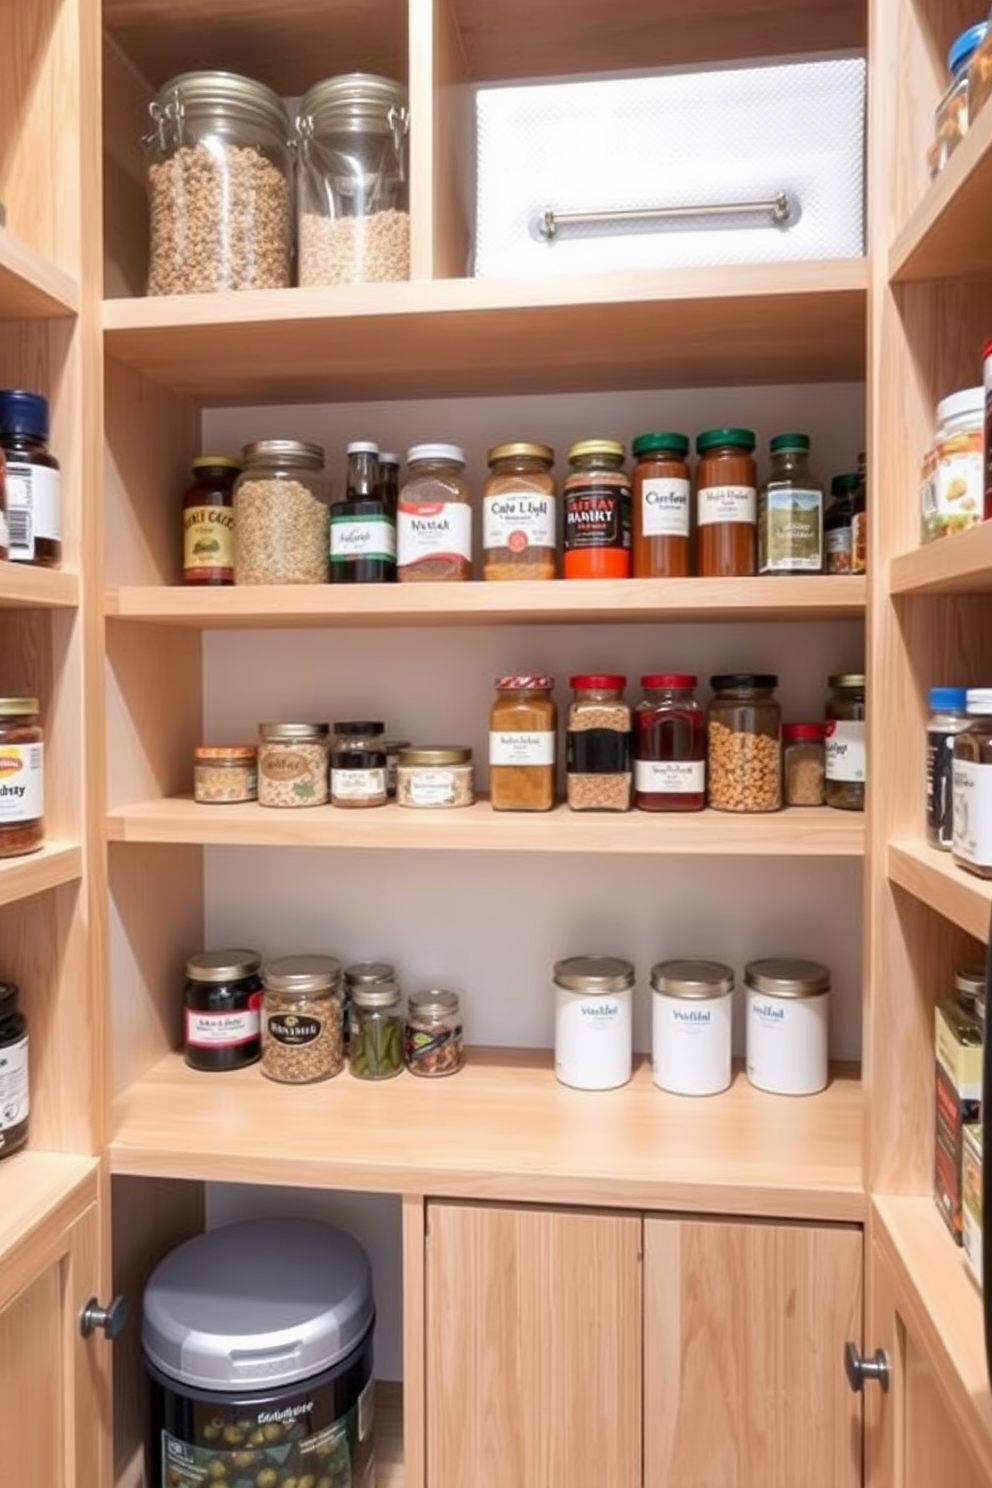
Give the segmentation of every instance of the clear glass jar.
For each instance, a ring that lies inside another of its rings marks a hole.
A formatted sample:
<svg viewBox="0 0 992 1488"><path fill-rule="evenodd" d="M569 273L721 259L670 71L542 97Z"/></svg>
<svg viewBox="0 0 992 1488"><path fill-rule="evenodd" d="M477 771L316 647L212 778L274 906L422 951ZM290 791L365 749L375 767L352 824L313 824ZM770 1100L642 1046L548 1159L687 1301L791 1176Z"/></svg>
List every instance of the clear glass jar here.
<svg viewBox="0 0 992 1488"><path fill-rule="evenodd" d="M240 948L198 953L187 958L184 994L184 1060L193 1069L214 1072L224 1072L248 1066L260 1058L262 983L260 975L261 957L257 951Z"/></svg>
<svg viewBox="0 0 992 1488"><path fill-rule="evenodd" d="M992 94L992 28L989 28L969 61L969 81L968 94L969 128Z"/></svg>
<svg viewBox="0 0 992 1488"><path fill-rule="evenodd" d="M154 128L143 140L149 151L148 178L150 237L149 296L233 290L286 287L291 283L291 165L288 118L279 96L260 82L225 71L182 73L165 84L149 107Z"/></svg>
<svg viewBox="0 0 992 1488"><path fill-rule="evenodd" d="M326 805L329 798L329 725L325 723L263 723L259 725L258 766L258 801L261 806L290 809Z"/></svg>
<svg viewBox="0 0 992 1488"><path fill-rule="evenodd" d="M554 679L548 676L508 676L495 679L497 696L490 713L489 728L490 799L494 811L549 811L555 805L557 712L552 693Z"/></svg>
<svg viewBox="0 0 992 1488"><path fill-rule="evenodd" d="M204 455L192 461L192 481L185 493L183 503L183 583L191 585L228 585L234 583L234 530L233 489L242 464L238 461L222 455Z"/></svg>
<svg viewBox="0 0 992 1488"><path fill-rule="evenodd" d="M684 434L671 432L652 432L636 436L631 447L636 462L632 478L633 577L684 577L690 574L690 528L691 490L688 462L689 440Z"/></svg>
<svg viewBox="0 0 992 1488"><path fill-rule="evenodd" d="M825 804L825 728L821 722L784 724L782 731L783 751L783 780L784 804L788 807L817 807Z"/></svg>
<svg viewBox="0 0 992 1488"><path fill-rule="evenodd" d="M696 504L697 526L697 571L700 577L729 577L753 575L756 571L757 474L753 453L757 441L752 431L739 428L723 428L705 431L697 437Z"/></svg>
<svg viewBox="0 0 992 1488"><path fill-rule="evenodd" d="M449 809L470 807L474 802L474 767L471 747L445 746L402 747L398 752L396 800L398 806L416 809Z"/></svg>
<svg viewBox="0 0 992 1488"><path fill-rule="evenodd" d="M564 530L563 577L567 579L617 579L630 577L632 528L630 483L624 468L626 450L622 442L606 439L589 439L572 444L568 456L571 472L563 484Z"/></svg>
<svg viewBox="0 0 992 1488"><path fill-rule="evenodd" d="M195 801L202 804L235 804L255 801L257 797L257 750L255 746L241 745L205 745L194 748L193 784Z"/></svg>
<svg viewBox="0 0 992 1488"><path fill-rule="evenodd" d="M393 987L398 984L395 968L389 963L374 961L365 961L352 964L345 969L343 985L344 1013L344 1035L346 1048L350 1044L351 1022L351 1008L353 992L357 988Z"/></svg>
<svg viewBox="0 0 992 1488"><path fill-rule="evenodd" d="M967 696L968 727L954 738L953 791L953 828L952 851L954 861L963 868L981 878L992 879L992 810L989 805L992 800L992 689L968 689Z"/></svg>
<svg viewBox="0 0 992 1488"><path fill-rule="evenodd" d="M933 148L928 152L928 164L931 178L935 177L944 167L968 131L971 114L970 91L970 70L974 55L988 33L988 22L981 22L970 27L957 37L949 50L947 61L949 84L935 111Z"/></svg>
<svg viewBox="0 0 992 1488"><path fill-rule="evenodd" d="M407 454L407 475L399 497L397 519L397 579L402 582L420 581L447 582L472 580L472 511L470 490L465 474L465 452L458 446L446 444L422 444L410 448Z"/></svg>
<svg viewBox="0 0 992 1488"><path fill-rule="evenodd" d="M831 501L824 518L825 571L830 574L848 574L852 573L853 509L853 500L859 484L859 475L855 472L846 472L833 477L831 484Z"/></svg>
<svg viewBox="0 0 992 1488"><path fill-rule="evenodd" d="M780 810L782 803L781 768L781 710L775 694L779 679L773 674L738 674L715 675L709 680L714 693L707 711L708 795L710 807L727 812L756 813Z"/></svg>
<svg viewBox="0 0 992 1488"><path fill-rule="evenodd" d="M553 449L544 444L520 442L496 445L487 452L488 473L483 492L483 578L488 581L515 580L551 580L557 576L557 506L555 482L551 472L555 458Z"/></svg>
<svg viewBox="0 0 992 1488"><path fill-rule="evenodd" d="M706 743L705 717L694 696L698 678L689 674L648 674L641 678L643 697L634 710L634 806L643 811L680 812L702 810L706 803L705 777Z"/></svg>
<svg viewBox="0 0 992 1488"><path fill-rule="evenodd" d="M984 520L985 463L984 457L985 391L980 385L951 395L938 403L936 412L937 426L933 446L923 458L921 476L921 542L926 543L943 536L966 530Z"/></svg>
<svg viewBox="0 0 992 1488"><path fill-rule="evenodd" d="M568 709L566 778L568 806L573 810L628 811L631 805L632 779L631 741L632 712L624 697L626 676L604 674L600 675L577 675L570 678L573 695Z"/></svg>
<svg viewBox="0 0 992 1488"><path fill-rule="evenodd" d="M810 440L806 434L780 434L770 440L771 470L758 495L758 573L763 574L801 574L822 572L824 565L824 490L810 468Z"/></svg>
<svg viewBox="0 0 992 1488"><path fill-rule="evenodd" d="M966 709L967 693L965 688L951 687L930 688L929 699L930 712L926 726L926 836L930 846L949 851L953 842L953 778L954 740L969 727L969 721Z"/></svg>
<svg viewBox="0 0 992 1488"><path fill-rule="evenodd" d="M30 1100L29 1075L29 1044L27 1019L18 1007L19 989L14 982L4 981L0 983L0 1064L4 1067L0 1081L0 1160L24 1147L28 1139Z"/></svg>
<svg viewBox="0 0 992 1488"><path fill-rule="evenodd" d="M297 126L297 191L299 282L302 286L407 280L410 276L410 227L406 149L409 120L406 88L399 82L372 74L357 72L318 82L303 95Z"/></svg>
<svg viewBox="0 0 992 1488"><path fill-rule="evenodd" d="M401 1004L401 991L398 985L382 981L374 983L359 983L351 987L349 1065L352 1074L359 1078L370 1080L389 1079L402 1073L405 1065L404 1042L404 1020Z"/></svg>
<svg viewBox="0 0 992 1488"><path fill-rule="evenodd" d="M428 1078L450 1076L464 1066L464 1050L459 997L450 991L433 990L409 996L405 1028L405 1063L411 1074Z"/></svg>
<svg viewBox="0 0 992 1488"><path fill-rule="evenodd" d="M0 778L7 782L15 776L20 788L20 794L0 793L0 859L27 854L41 849L45 839L44 816L44 735L40 723L39 704L36 698L0 698Z"/></svg>
<svg viewBox="0 0 992 1488"><path fill-rule="evenodd" d="M243 470L234 487L235 556L234 562L235 584L325 584L329 576L329 512L324 474L324 451L320 445L293 440L261 440L243 447Z"/></svg>
<svg viewBox="0 0 992 1488"><path fill-rule="evenodd" d="M261 1042L261 1068L264 1075L277 1082L291 1084L314 1083L337 1075L344 1068L343 1007L340 963L333 957L318 955L296 955L272 960L262 967L263 996Z"/></svg>
<svg viewBox="0 0 992 1488"><path fill-rule="evenodd" d="M829 678L830 693L825 707L826 729L825 799L827 805L835 808L859 811L864 811L866 786L865 695L865 678L863 674L837 674Z"/></svg>
<svg viewBox="0 0 992 1488"><path fill-rule="evenodd" d="M59 568L62 557L61 476L59 462L48 449L49 419L49 401L40 394L20 389L0 390L0 440L5 462L4 490L9 560L41 567Z"/></svg>
<svg viewBox="0 0 992 1488"><path fill-rule="evenodd" d="M384 805L387 799L386 760L384 725L381 721L350 721L334 723L334 741L331 756L330 783L332 805L344 808L363 808Z"/></svg>

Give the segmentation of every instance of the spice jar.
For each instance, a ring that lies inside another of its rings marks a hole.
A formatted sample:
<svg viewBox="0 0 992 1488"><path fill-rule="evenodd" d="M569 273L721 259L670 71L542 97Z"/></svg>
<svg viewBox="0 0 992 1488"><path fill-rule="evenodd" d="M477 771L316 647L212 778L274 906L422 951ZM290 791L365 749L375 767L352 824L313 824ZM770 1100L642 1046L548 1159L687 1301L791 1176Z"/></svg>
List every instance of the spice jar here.
<svg viewBox="0 0 992 1488"><path fill-rule="evenodd" d="M464 1062L463 1034L458 995L449 991L432 990L409 996L405 1031L405 1063L411 1074L426 1078L447 1076L461 1069Z"/></svg>
<svg viewBox="0 0 992 1488"><path fill-rule="evenodd" d="M325 723L264 723L259 726L258 768L258 801L261 806L283 808L300 808L327 804L329 792L329 726Z"/></svg>
<svg viewBox="0 0 992 1488"><path fill-rule="evenodd" d="M404 1021L401 1008L401 990L394 982L379 981L374 983L361 982L351 988L349 1064L352 1074L361 1079L378 1080L391 1078L404 1072Z"/></svg>
<svg viewBox="0 0 992 1488"><path fill-rule="evenodd" d="M824 725L820 723L791 723L783 726L782 733L784 804L788 807L823 806L825 798L825 764Z"/></svg>
<svg viewBox="0 0 992 1488"><path fill-rule="evenodd" d="M406 89L400 82L367 73L357 72L317 82L302 97L296 133L298 158L297 185L299 281L301 286L408 280L410 276L410 229L406 143L409 124Z"/></svg>
<svg viewBox="0 0 992 1488"><path fill-rule="evenodd" d="M243 470L234 487L235 553L235 583L240 584L318 584L327 582L329 561L329 514L323 477L324 455L321 445L294 440L273 439L254 442L243 447Z"/></svg>
<svg viewBox="0 0 992 1488"><path fill-rule="evenodd" d="M397 764L397 802L399 806L420 809L439 809L469 807L474 803L474 773L471 748L459 746L421 746L400 748Z"/></svg>
<svg viewBox="0 0 992 1488"><path fill-rule="evenodd" d="M331 757L330 784L332 804L337 807L360 808L384 805L387 799L384 726L382 722L347 721L334 724L334 742Z"/></svg>
<svg viewBox="0 0 992 1488"><path fill-rule="evenodd" d="M194 764L193 775L194 801L204 804L228 804L249 802L257 800L257 751L254 746L218 745L196 747L193 752Z"/></svg>
<svg viewBox="0 0 992 1488"><path fill-rule="evenodd" d="M48 450L49 401L38 393L17 389L0 390L0 443L5 459L5 489L9 560L41 567L58 568L62 559L61 478L59 462Z"/></svg>
<svg viewBox="0 0 992 1488"><path fill-rule="evenodd" d="M830 574L850 574L852 570L852 543L853 499L859 484L859 475L855 472L847 472L834 477L831 483L831 499L824 520L825 571Z"/></svg>
<svg viewBox="0 0 992 1488"><path fill-rule="evenodd" d="M0 1159L9 1156L24 1146L28 1137L30 1102L29 1075L29 1045L27 1020L18 1007L19 987L11 982L0 982Z"/></svg>
<svg viewBox="0 0 992 1488"><path fill-rule="evenodd" d="M823 572L824 563L824 494L822 486L813 476L809 463L810 440L806 434L780 434L770 440L772 468L758 495L758 573L763 574L798 574Z"/></svg>
<svg viewBox="0 0 992 1488"><path fill-rule="evenodd" d="M775 695L778 679L776 675L739 673L712 676L709 682L715 693L709 705L707 719L709 805L718 810L747 813L777 811L781 806L781 714Z"/></svg>
<svg viewBox="0 0 992 1488"><path fill-rule="evenodd" d="M548 676L508 676L496 678L497 697L491 709L489 727L490 798L493 809L513 811L549 811L555 805L557 711L552 695L554 679Z"/></svg>
<svg viewBox="0 0 992 1488"><path fill-rule="evenodd" d="M986 804L992 791L992 688L968 689L966 701L969 727L954 738L953 791L953 829L952 850L954 862L981 878L992 878L992 815Z"/></svg>
<svg viewBox="0 0 992 1488"><path fill-rule="evenodd" d="M938 403L936 413L937 427L933 445L922 461L920 490L921 510L921 542L926 543L943 536L966 530L982 521L984 509L984 438L985 394L982 386L952 394Z"/></svg>
<svg viewBox="0 0 992 1488"><path fill-rule="evenodd" d="M355 584L390 582L396 577L396 551L395 506L390 507L381 495L378 448L373 442L355 441L347 445L347 473L344 499L332 505L330 511L330 582Z"/></svg>
<svg viewBox="0 0 992 1488"><path fill-rule="evenodd" d="M600 675L577 675L570 678L573 695L568 711L566 776L568 805L573 810L627 811L631 804L631 709L624 699L626 677L619 675Z"/></svg>
<svg viewBox="0 0 992 1488"><path fill-rule="evenodd" d="M636 461L632 477L633 577L651 577L686 577L690 571L690 484L687 460L690 440L682 433L655 432L639 435L633 440L631 448Z"/></svg>
<svg viewBox="0 0 992 1488"><path fill-rule="evenodd" d="M605 439L589 439L572 444L568 457L571 471L564 484L564 535L563 578L568 579L616 579L629 577L631 570L631 490L624 468L625 448L621 442Z"/></svg>
<svg viewBox="0 0 992 1488"><path fill-rule="evenodd" d="M557 507L555 483L551 472L554 462L554 450L545 444L520 442L496 445L487 452L488 473L483 492L483 576L485 580L549 580L556 578L557 530Z"/></svg>
<svg viewBox="0 0 992 1488"><path fill-rule="evenodd" d="M704 716L695 698L696 676L688 674L659 674L642 675L643 697L634 710L634 804L638 809L650 811L696 811L705 807L705 774L706 740Z"/></svg>
<svg viewBox="0 0 992 1488"><path fill-rule="evenodd" d="M44 842L44 737L39 720L39 704L36 698L0 698L0 858L23 855L40 849Z"/></svg>
<svg viewBox="0 0 992 1488"><path fill-rule="evenodd" d="M750 962L745 968L745 985L747 989L746 1040L746 1067L749 1083L767 1092L793 1096L815 1094L827 1087L831 973L824 965L806 960L767 959Z"/></svg>
<svg viewBox="0 0 992 1488"><path fill-rule="evenodd" d="M825 800L828 806L843 809L863 811L865 802L866 761L865 722L865 679L863 674L839 674L829 677L830 694L825 708L826 720Z"/></svg>
<svg viewBox="0 0 992 1488"><path fill-rule="evenodd" d="M947 58L948 86L935 111L934 120L934 143L927 156L931 178L935 177L944 167L968 131L971 116L970 97L970 66L975 53L985 39L988 29L988 22L981 22L968 28L956 38L949 51Z"/></svg>
<svg viewBox="0 0 992 1488"><path fill-rule="evenodd" d="M966 688L950 687L930 688L929 697L930 714L926 726L926 834L929 845L949 851L953 841L953 781L954 745L956 737L968 728L969 720L966 709Z"/></svg>
<svg viewBox="0 0 992 1488"><path fill-rule="evenodd" d="M227 585L234 583L234 529L233 488L241 467L239 461L220 455L204 455L192 461L193 480L183 496L183 582L192 585Z"/></svg>
<svg viewBox="0 0 992 1488"><path fill-rule="evenodd" d="M397 520L397 577L401 582L422 581L448 582L470 580L472 576L472 514L470 491L465 475L465 454L459 446L447 444L419 444L407 452L407 476L400 493Z"/></svg>
<svg viewBox="0 0 992 1488"><path fill-rule="evenodd" d="M259 1060L262 998L261 957L255 950L229 949L191 955L186 962L186 983L184 991L184 1059L190 1067L203 1071L222 1072L244 1067Z"/></svg>
<svg viewBox="0 0 992 1488"><path fill-rule="evenodd" d="M580 956L558 961L554 968L555 1003L555 1076L562 1084L584 1090L607 1090L628 1084L632 1073L632 1008L635 973L631 961L607 956Z"/></svg>
<svg viewBox="0 0 992 1488"><path fill-rule="evenodd" d="M714 1095L726 1089L731 1082L732 1020L734 977L733 969L719 962L684 960L659 963L651 970L652 1002L652 1054L654 1083L660 1088L676 1094L695 1096Z"/></svg>
<svg viewBox="0 0 992 1488"><path fill-rule="evenodd" d="M290 285L291 215L291 168L288 119L280 97L262 83L232 73L203 71L181 74L165 84L149 107L154 129L143 141L149 150L148 182L150 226L149 296L281 287Z"/></svg>
<svg viewBox="0 0 992 1488"><path fill-rule="evenodd" d="M697 516L697 572L702 577L748 576L756 573L756 468L753 456L756 440L753 431L737 428L721 428L703 432L697 438L696 504Z"/></svg>
<svg viewBox="0 0 992 1488"><path fill-rule="evenodd" d="M341 966L335 958L321 955L293 955L271 961L262 968L263 996L261 1051L261 1072L277 1082L293 1084L313 1083L337 1075L344 1066L343 1033L343 1001L341 995Z"/></svg>

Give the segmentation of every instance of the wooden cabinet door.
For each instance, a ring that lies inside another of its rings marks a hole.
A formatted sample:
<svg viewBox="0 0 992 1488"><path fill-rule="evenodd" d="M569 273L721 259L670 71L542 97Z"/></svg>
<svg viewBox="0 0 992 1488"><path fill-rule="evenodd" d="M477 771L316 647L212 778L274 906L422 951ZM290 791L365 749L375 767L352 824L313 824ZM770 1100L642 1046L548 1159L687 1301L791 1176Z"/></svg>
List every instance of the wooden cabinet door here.
<svg viewBox="0 0 992 1488"><path fill-rule="evenodd" d="M645 1222L644 1488L858 1488L861 1482L862 1432L859 1400L848 1391L843 1368L844 1341L862 1336L862 1234L858 1228L649 1218Z"/></svg>
<svg viewBox="0 0 992 1488"><path fill-rule="evenodd" d="M432 1203L428 1210L425 1311L426 1327L427 1483L435 1488L640 1488L642 1383L641 1217L586 1212Z"/></svg>

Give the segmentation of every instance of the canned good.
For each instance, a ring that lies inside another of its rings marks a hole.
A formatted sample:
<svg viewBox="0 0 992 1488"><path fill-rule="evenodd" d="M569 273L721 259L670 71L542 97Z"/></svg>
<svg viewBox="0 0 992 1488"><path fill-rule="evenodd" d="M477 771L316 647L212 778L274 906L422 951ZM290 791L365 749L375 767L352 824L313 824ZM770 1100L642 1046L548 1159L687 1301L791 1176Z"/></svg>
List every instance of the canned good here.
<svg viewBox="0 0 992 1488"><path fill-rule="evenodd" d="M443 1077L460 1071L464 1062L463 1034L458 995L450 991L432 990L409 996L405 1031L405 1063L411 1074L426 1078Z"/></svg>
<svg viewBox="0 0 992 1488"><path fill-rule="evenodd" d="M554 968L556 996L555 1041L555 1077L562 1083L577 1089L596 1090L614 1089L629 1082L632 1072L632 1007L635 972L631 961L607 956L578 956L559 961Z"/></svg>
<svg viewBox="0 0 992 1488"><path fill-rule="evenodd" d="M264 723L259 726L258 769L258 799L261 806L294 809L326 804L329 798L329 725L325 723Z"/></svg>
<svg viewBox="0 0 992 1488"><path fill-rule="evenodd" d="M12 982L0 982L0 1160L25 1146L28 1135L30 1105L27 1020L18 1007L19 987Z"/></svg>
<svg viewBox="0 0 992 1488"><path fill-rule="evenodd" d="M828 806L840 809L863 811L865 804L866 775L865 700L865 678L863 674L839 674L829 677L830 694L826 703L825 758L825 801Z"/></svg>
<svg viewBox="0 0 992 1488"><path fill-rule="evenodd" d="M44 844L44 735L40 726L38 700L34 698L0 698L0 858L22 855L39 850Z"/></svg>
<svg viewBox="0 0 992 1488"><path fill-rule="evenodd" d="M745 968L745 985L747 989L747 1077L754 1086L768 1092L785 1095L809 1095L824 1089L828 1080L830 973L825 966L808 960L766 959L750 962Z"/></svg>
<svg viewBox="0 0 992 1488"><path fill-rule="evenodd" d="M199 746L194 749L194 798L198 803L217 804L250 802L257 799L257 749L253 746L218 745L214 746Z"/></svg>
<svg viewBox="0 0 992 1488"><path fill-rule="evenodd" d="M703 1096L716 1094L730 1086L731 1074L733 969L720 962L678 960L656 964L651 970L651 985L654 990L652 1020L653 1079L657 1087L680 1095Z"/></svg>
<svg viewBox="0 0 992 1488"><path fill-rule="evenodd" d="M259 1060L262 997L261 958L258 952L245 948L196 953L187 959L184 995L184 1061L194 1069L218 1072L242 1068Z"/></svg>
<svg viewBox="0 0 992 1488"><path fill-rule="evenodd" d="M291 1084L315 1083L336 1075L344 1068L343 1025L343 999L341 995L341 965L335 958L321 955L293 955L270 961L261 969L264 988L261 1039L261 1072L274 1081Z"/></svg>

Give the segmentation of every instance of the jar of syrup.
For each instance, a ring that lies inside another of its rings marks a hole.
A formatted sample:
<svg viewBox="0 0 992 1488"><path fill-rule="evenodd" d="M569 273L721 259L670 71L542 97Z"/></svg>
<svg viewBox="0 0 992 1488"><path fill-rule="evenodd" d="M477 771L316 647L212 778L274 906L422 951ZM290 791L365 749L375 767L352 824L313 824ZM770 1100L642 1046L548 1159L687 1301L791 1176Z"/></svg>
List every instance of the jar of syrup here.
<svg viewBox="0 0 992 1488"><path fill-rule="evenodd" d="M636 436L631 445L636 462L632 478L633 577L686 577L690 571L690 484L687 460L689 441L684 434L670 432L654 432Z"/></svg>
<svg viewBox="0 0 992 1488"><path fill-rule="evenodd" d="M183 582L192 585L229 585L234 583L234 530L233 487L242 466L236 459L212 454L199 457L192 462L193 481L185 493L183 504Z"/></svg>
<svg viewBox="0 0 992 1488"><path fill-rule="evenodd" d="M701 433L697 438L698 463L696 481L697 537L697 569L700 577L731 577L754 575L757 570L757 480L754 456L756 441L753 431L739 428L720 428Z"/></svg>
<svg viewBox="0 0 992 1488"><path fill-rule="evenodd" d="M640 680L645 695L634 710L634 806L641 810L665 812L698 811L705 807L706 718L695 697L697 676L686 674L646 674Z"/></svg>

